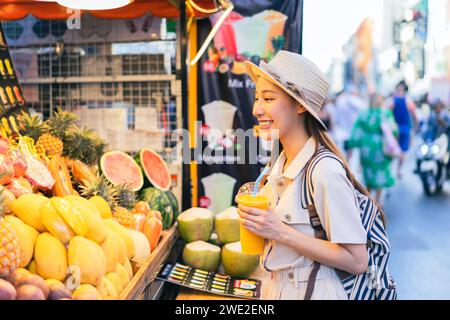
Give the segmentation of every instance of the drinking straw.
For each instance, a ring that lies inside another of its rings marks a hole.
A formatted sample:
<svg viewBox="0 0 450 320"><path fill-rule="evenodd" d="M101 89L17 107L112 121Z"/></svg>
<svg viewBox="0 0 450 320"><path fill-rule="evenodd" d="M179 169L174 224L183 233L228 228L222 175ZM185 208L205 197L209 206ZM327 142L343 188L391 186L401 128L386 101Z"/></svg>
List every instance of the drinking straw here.
<svg viewBox="0 0 450 320"><path fill-rule="evenodd" d="M265 175L267 174L270 168L269 166L266 166L261 173L257 179L256 179L252 196L255 198L258 192L260 182L264 176Z"/></svg>

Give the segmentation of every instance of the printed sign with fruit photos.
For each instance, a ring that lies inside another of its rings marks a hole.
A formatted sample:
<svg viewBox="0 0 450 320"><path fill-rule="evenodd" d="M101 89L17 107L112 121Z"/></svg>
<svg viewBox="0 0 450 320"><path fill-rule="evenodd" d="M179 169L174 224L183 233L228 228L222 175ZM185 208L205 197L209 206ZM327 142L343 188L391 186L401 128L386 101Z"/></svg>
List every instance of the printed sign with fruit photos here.
<svg viewBox="0 0 450 320"><path fill-rule="evenodd" d="M1 25L0 26L0 117L6 117L25 109L25 100L16 75L11 57Z"/></svg>
<svg viewBox="0 0 450 320"><path fill-rule="evenodd" d="M210 293L237 298L252 299L261 299L261 281L259 280L243 278L237 278L224 274L209 272L178 263L166 263L161 269L157 277L157 279L190 288Z"/></svg>

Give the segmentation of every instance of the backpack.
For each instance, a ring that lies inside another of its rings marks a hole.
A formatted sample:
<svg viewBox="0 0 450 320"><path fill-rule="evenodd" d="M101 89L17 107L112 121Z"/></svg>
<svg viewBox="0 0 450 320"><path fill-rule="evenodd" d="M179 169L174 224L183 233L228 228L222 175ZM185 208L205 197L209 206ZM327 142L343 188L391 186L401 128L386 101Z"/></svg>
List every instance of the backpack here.
<svg viewBox="0 0 450 320"><path fill-rule="evenodd" d="M365 274L353 275L337 270L341 277L343 286L348 296L349 300L396 300L397 296L396 287L393 279L388 270L387 265L390 253L390 246L385 227L380 212L372 199L355 189L357 197L362 224L367 233L368 268ZM318 149L305 166L303 171L302 192L301 198L303 208L308 210L311 224L314 230L315 237L320 239L327 240L326 234L315 208L313 199L314 187L312 183L312 173L318 162L325 158L333 158L344 166L341 160L334 153L323 147ZM314 261L313 269L309 277L305 296L305 300L310 300L313 292L317 274L320 267L320 263Z"/></svg>

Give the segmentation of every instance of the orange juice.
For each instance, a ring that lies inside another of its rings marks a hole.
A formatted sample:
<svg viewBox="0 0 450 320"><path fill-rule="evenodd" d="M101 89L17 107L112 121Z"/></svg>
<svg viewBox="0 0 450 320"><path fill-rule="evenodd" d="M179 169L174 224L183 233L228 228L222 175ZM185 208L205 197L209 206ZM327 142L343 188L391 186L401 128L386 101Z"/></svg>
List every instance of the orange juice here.
<svg viewBox="0 0 450 320"><path fill-rule="evenodd" d="M258 236L251 232L246 229L241 225L240 228L240 239L242 248L242 252L249 254L262 254L264 246L264 238ZM258 195L254 197L252 194L238 194L236 198L236 202L241 205L250 207L255 208L267 210L269 207L269 200L267 196L263 195Z"/></svg>

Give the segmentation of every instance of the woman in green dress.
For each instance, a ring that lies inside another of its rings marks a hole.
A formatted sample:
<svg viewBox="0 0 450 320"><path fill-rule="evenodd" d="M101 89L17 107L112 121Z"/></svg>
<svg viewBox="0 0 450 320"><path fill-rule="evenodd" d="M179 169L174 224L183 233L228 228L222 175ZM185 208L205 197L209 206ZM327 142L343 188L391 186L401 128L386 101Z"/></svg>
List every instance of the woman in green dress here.
<svg viewBox="0 0 450 320"><path fill-rule="evenodd" d="M370 98L370 109L360 112L352 130L351 136L347 143L348 148L360 148L360 159L363 170L363 174L366 186L369 192L376 189L376 195L375 199L379 202L382 193L382 189L390 187L396 182L391 172L391 157L385 155L383 151L383 133L381 129L381 125L382 121L388 121L393 129L395 136L399 133L392 112L388 109L382 108L383 98L377 94L373 94Z"/></svg>

